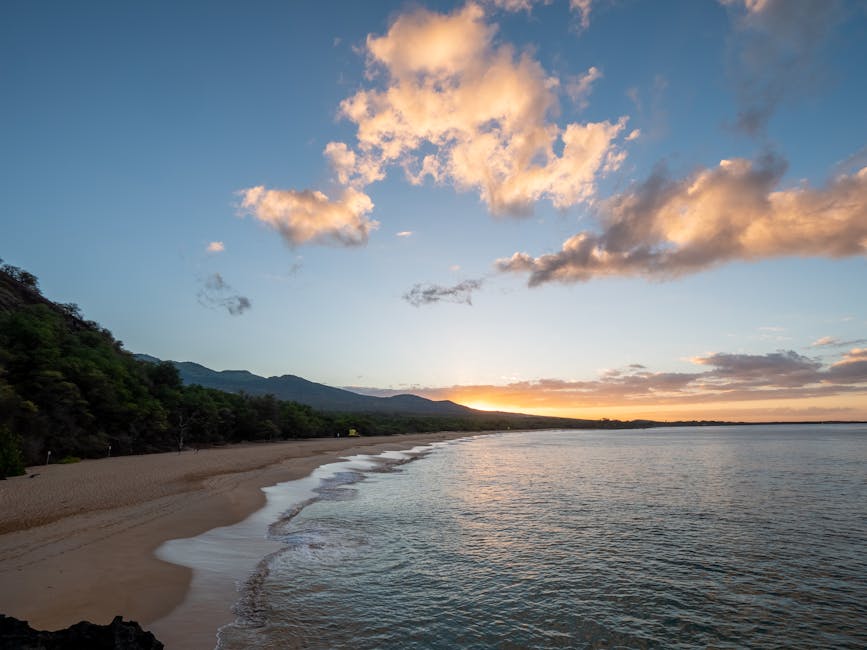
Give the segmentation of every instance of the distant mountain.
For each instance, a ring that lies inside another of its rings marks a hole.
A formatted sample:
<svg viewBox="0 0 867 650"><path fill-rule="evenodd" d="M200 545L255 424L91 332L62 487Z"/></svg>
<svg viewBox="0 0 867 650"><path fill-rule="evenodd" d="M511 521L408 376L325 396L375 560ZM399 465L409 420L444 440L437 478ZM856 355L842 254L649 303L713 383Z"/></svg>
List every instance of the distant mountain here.
<svg viewBox="0 0 867 650"><path fill-rule="evenodd" d="M294 375L263 377L244 370L216 371L196 363L171 361L179 371L183 384L193 384L235 393L242 391L251 395L273 394L278 399L292 401L308 405L320 411L335 412L375 413L401 415L420 415L463 416L485 413L447 400L435 401L410 394L405 394L388 397L379 397L364 395L310 381ZM149 355L139 354L135 358L155 364L161 360Z"/></svg>

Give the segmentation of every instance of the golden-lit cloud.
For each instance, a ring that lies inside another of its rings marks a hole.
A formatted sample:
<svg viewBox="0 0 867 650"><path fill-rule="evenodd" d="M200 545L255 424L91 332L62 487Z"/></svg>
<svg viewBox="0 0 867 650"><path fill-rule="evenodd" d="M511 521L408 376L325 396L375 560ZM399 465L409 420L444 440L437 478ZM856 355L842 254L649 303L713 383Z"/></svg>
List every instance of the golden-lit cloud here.
<svg viewBox="0 0 867 650"><path fill-rule="evenodd" d="M219 241L210 242L206 248L206 251L210 253L217 253L225 251L225 246L223 242Z"/></svg>
<svg viewBox="0 0 867 650"><path fill-rule="evenodd" d="M826 336L818 339L809 345L812 347L849 347L863 344L867 344L867 339L844 340L834 337Z"/></svg>
<svg viewBox="0 0 867 650"><path fill-rule="evenodd" d="M300 191L267 189L259 185L241 192L241 209L280 232L287 244L296 245L310 242L359 245L367 242L370 232L378 227L378 222L369 219L367 215L373 210L373 203L367 195L351 186L346 188L333 200L321 192L310 190Z"/></svg>
<svg viewBox="0 0 867 650"><path fill-rule="evenodd" d="M867 169L834 178L824 188L815 189L805 185L783 190L777 189L786 166L780 160L770 157L756 164L744 159L724 160L714 169L703 169L676 181L659 171L635 190L609 199L600 205L601 232L582 232L569 238L558 252L535 257L521 251L497 262L499 270L528 273L531 287L551 281L578 282L604 276L640 276L668 278L698 271L736 260L755 260L788 256L804 256L837 258L867 254Z"/></svg>
<svg viewBox="0 0 867 650"><path fill-rule="evenodd" d="M859 383L867 380L867 349L863 348L855 348L844 355L843 359L832 365L828 372L828 376L835 381L842 383Z"/></svg>
<svg viewBox="0 0 867 650"><path fill-rule="evenodd" d="M333 173L333 187L328 194L318 190L268 189L261 186L240 190L241 209L279 231L288 244L321 243L363 245L378 224L369 217L374 205L365 188L385 178L390 169L400 169L413 185L429 181L477 193L493 214L528 215L537 201L547 200L560 209L595 198L597 179L619 167L626 156L617 141L624 132L627 117L601 122L557 124L559 80L546 72L530 51L518 52L511 44L497 42L497 26L487 21L483 5L471 2L446 15L418 7L397 16L384 35L368 35L364 49L369 84L340 103L339 115L356 126L355 143L330 141L322 152ZM593 83L602 73L592 67L585 74L570 81L566 90L580 106L585 105ZM529 9L529 2L503 0L494 4L509 10ZM586 21L591 3L574 0L569 4Z"/></svg>
<svg viewBox="0 0 867 650"><path fill-rule="evenodd" d="M466 385L435 388L413 387L411 392L433 399L448 399L464 404L484 404L485 408L582 417L622 417L625 413L635 417L648 417L655 413L679 414L683 417L707 417L707 404L716 405L713 412L724 413L734 405L742 416L752 412L748 419L774 419L762 413L766 405L772 405L777 413L788 412L790 418L808 408L821 408L823 413L847 414L852 419L867 418L867 348L854 348L830 365L795 352L783 350L764 354L717 353L693 358L697 370L689 372L655 372L640 364L604 371L594 380L539 379L532 381L513 381L503 385ZM365 393L386 396L406 391L355 389Z"/></svg>
<svg viewBox="0 0 867 650"><path fill-rule="evenodd" d="M625 128L626 118L605 122L557 124L559 79L549 76L529 52L519 53L509 44L496 42L496 26L487 22L481 5L470 3L450 14L440 14L420 8L399 16L383 36L367 36L368 77L383 81L381 86L360 90L341 103L341 115L357 126L355 148L341 142L328 143L325 152L339 182L360 188L385 176L388 166L401 166L411 183L420 184L427 180L477 192L494 214L528 214L538 200L548 200L561 209L594 197L598 177L619 167L625 155L615 142ZM585 101L592 82L601 75L592 67L573 89L579 101Z"/></svg>

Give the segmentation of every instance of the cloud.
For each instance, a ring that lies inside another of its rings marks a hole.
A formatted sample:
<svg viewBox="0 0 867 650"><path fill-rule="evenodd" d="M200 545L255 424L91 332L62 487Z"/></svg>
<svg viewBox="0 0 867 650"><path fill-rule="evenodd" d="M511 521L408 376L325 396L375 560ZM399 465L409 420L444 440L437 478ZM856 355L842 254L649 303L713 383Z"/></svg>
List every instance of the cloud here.
<svg viewBox="0 0 867 650"><path fill-rule="evenodd" d="M469 279L451 287L432 284L415 284L402 298L415 307L444 301L472 305L472 293L481 288L483 280Z"/></svg>
<svg viewBox="0 0 867 650"><path fill-rule="evenodd" d="M539 2L539 0L488 0L488 4L489 4L496 8L512 12L525 11L529 12L532 8L534 2Z"/></svg>
<svg viewBox="0 0 867 650"><path fill-rule="evenodd" d="M827 374L829 380L839 383L850 383L855 384L867 381L867 349L863 348L855 348L845 354L843 359L832 365Z"/></svg>
<svg viewBox="0 0 867 650"><path fill-rule="evenodd" d="M859 339L843 341L835 337L825 336L827 337L822 337L810 344L810 347L847 347L859 345L867 343L867 339Z"/></svg>
<svg viewBox="0 0 867 650"><path fill-rule="evenodd" d="M587 29L590 23L589 19L593 0L570 0L570 9L576 12L580 15L581 25L583 29Z"/></svg>
<svg viewBox="0 0 867 650"><path fill-rule="evenodd" d="M780 159L769 156L755 164L745 159L724 160L714 169L701 169L683 179L672 180L662 168L634 190L607 200L600 205L601 233L584 231L569 238L558 252L535 257L521 251L495 263L501 271L528 273L530 287L552 281L579 282L605 276L641 276L665 279L696 272L735 260L755 260L791 256L839 258L867 254L867 169L834 178L821 190L804 185L784 190L777 189L786 166Z"/></svg>
<svg viewBox="0 0 867 650"><path fill-rule="evenodd" d="M213 273L204 279L198 294L198 303L210 308L224 308L232 315L241 315L252 306L250 300L234 291L231 286L227 284L219 273Z"/></svg>
<svg viewBox="0 0 867 650"><path fill-rule="evenodd" d="M217 253L225 251L225 246L223 242L219 241L214 241L209 243L206 249L208 253Z"/></svg>
<svg viewBox="0 0 867 650"><path fill-rule="evenodd" d="M397 233L396 234L397 237L405 238L410 237L413 235L413 231L402 231Z"/></svg>
<svg viewBox="0 0 867 650"><path fill-rule="evenodd" d="M779 351L762 355L717 353L706 357L696 357L693 362L700 365L711 366L714 371L703 380L730 387L736 385L741 388L746 387L755 387L782 386L789 387L806 385L818 381L821 362L801 355L793 351Z"/></svg>
<svg viewBox="0 0 867 650"><path fill-rule="evenodd" d="M258 186L241 191L241 209L278 231L290 246L311 242L354 246L366 243L371 232L380 225L367 217L374 207L373 202L366 194L351 187L346 188L333 200L321 192L310 190L301 191L268 189Z"/></svg>
<svg viewBox="0 0 867 650"><path fill-rule="evenodd" d="M496 43L496 27L486 22L482 6L471 3L450 14L439 14L420 8L398 16L384 36L369 35L366 42L368 77L383 82L379 88L362 89L341 103L340 114L356 126L356 147L340 142L330 142L325 151L339 182L360 188L385 176L387 168L399 165L413 184L421 184L427 179L466 191L476 191L493 214L529 215L535 202L548 199L558 208L565 208L594 197L598 177L619 167L625 156L615 141L625 129L626 117L613 122L569 123L561 127L551 118L557 113L559 80L548 75L529 52L518 53L511 45ZM589 92L589 84L599 73L590 71L582 92Z"/></svg>
<svg viewBox="0 0 867 650"><path fill-rule="evenodd" d="M740 109L736 124L739 129L751 135L761 133L779 104L799 93L805 94L815 87L824 75L819 55L832 30L842 20L842 4L837 0L720 0L728 6L735 25L735 31L730 45L732 74L735 80Z"/></svg>
<svg viewBox="0 0 867 650"><path fill-rule="evenodd" d="M600 70L596 67L592 67L583 75L571 78L566 85L566 91L568 95L577 106L582 110L586 108L589 104L588 98L592 90L592 84L603 76ZM629 140L632 138L628 137L625 139Z"/></svg>
<svg viewBox="0 0 867 650"><path fill-rule="evenodd" d="M514 12L523 11L530 12L535 3L550 4L551 0L487 0L487 3L499 9ZM582 29L587 29L590 23L589 21L593 0L569 0L570 9L578 14Z"/></svg>
<svg viewBox="0 0 867 650"><path fill-rule="evenodd" d="M450 399L467 402L480 401L495 404L509 404L530 410L615 406L619 407L699 404L816 398L833 396L867 394L867 349L854 349L830 366L792 351L782 350L764 354L716 353L692 359L700 370L689 372L652 372L639 363L601 373L596 380L566 380L545 378L529 381L516 381L501 385L472 385L441 387L415 387L412 392L434 399ZM379 391L383 396L403 391Z"/></svg>
<svg viewBox="0 0 867 650"><path fill-rule="evenodd" d="M531 215L535 202L548 200L559 210L595 199L598 179L619 168L626 156L620 145L628 119L625 115L614 121L558 124L560 80L547 74L530 49L519 52L510 44L497 41L497 26L487 21L482 4L471 2L446 15L418 7L398 15L383 36L368 34L364 48L367 85L341 102L338 115L355 125L354 143L330 141L322 152L334 174L328 194L319 190L271 189L259 185L241 190L241 210L280 232L287 244L326 243L348 246L365 244L378 223L370 218L374 205L365 191L368 185L384 179L391 169L400 169L411 184L433 183L453 186L456 190L476 192L493 215ZM582 106L599 70L592 68L568 88ZM497 0L492 4L512 11L530 8L533 0ZM591 4L588 0L571 0L570 5L586 25Z"/></svg>
<svg viewBox="0 0 867 650"><path fill-rule="evenodd" d="M837 163L834 167L835 175L839 175L851 173L862 167L867 166L867 144L855 152Z"/></svg>

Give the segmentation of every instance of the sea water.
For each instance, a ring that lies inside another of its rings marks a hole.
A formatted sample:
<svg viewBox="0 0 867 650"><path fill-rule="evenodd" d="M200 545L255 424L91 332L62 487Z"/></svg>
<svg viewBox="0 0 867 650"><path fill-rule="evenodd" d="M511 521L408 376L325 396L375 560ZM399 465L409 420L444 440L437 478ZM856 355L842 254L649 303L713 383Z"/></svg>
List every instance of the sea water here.
<svg viewBox="0 0 867 650"><path fill-rule="evenodd" d="M238 620L219 631L221 649L252 648L867 648L867 425L782 425L772 426L664 428L647 430L507 432L390 455L390 465L374 462L366 469L344 469L322 479L304 508L291 508L271 524L269 536L279 549L263 560L246 584L236 609Z"/></svg>

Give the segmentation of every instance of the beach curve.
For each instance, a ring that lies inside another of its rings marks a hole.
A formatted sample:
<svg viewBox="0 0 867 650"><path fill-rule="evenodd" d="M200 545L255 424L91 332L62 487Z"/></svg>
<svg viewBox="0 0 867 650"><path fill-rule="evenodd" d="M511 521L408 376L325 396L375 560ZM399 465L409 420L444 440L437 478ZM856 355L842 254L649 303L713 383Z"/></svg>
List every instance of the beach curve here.
<svg viewBox="0 0 867 650"><path fill-rule="evenodd" d="M372 454L467 436L465 432L436 433L358 438L323 438L233 446L214 449L110 458L29 468L28 475L0 482L0 612L29 621L35 628L56 629L84 620L107 624L117 613L146 626L166 616L184 601L193 575L191 569L159 560L153 553L166 540L197 535L211 529L239 522L265 504L264 487L307 476L320 465L357 453Z"/></svg>

